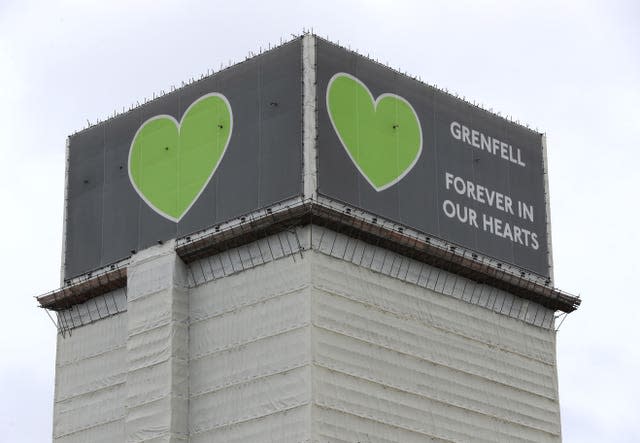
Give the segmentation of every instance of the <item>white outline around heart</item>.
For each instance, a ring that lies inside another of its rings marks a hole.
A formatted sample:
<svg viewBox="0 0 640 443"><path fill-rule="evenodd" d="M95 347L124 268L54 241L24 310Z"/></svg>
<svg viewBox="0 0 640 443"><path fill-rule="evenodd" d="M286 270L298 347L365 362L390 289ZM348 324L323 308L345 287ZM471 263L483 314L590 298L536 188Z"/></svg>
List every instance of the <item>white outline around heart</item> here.
<svg viewBox="0 0 640 443"><path fill-rule="evenodd" d="M374 99L373 95L369 89L361 80L350 74L343 72L338 72L332 76L327 85L325 101L328 115L335 132L348 155L360 173L374 189L378 192L385 190L394 185L404 178L413 168L421 156L423 149L423 137L421 124L417 114L414 108L405 98L392 93L384 93ZM333 82L336 78L345 76L357 82L366 90L374 104L374 111L376 111L379 102L386 97L393 97L398 99L407 104L412 111L417 121L420 135L420 144L419 149L412 163L406 168L404 172L391 182L383 186L379 187L374 184L359 166L344 142L334 122L330 111L329 94Z"/></svg>
<svg viewBox="0 0 640 443"><path fill-rule="evenodd" d="M222 161L227 149L233 133L233 112L230 104L227 98L221 93L214 92L206 94L200 97L193 102L189 106L184 112L179 122L171 115L162 114L151 117L142 123L136 132L132 140L129 151L128 160L128 173L130 181L135 190L145 203L158 214L167 219L177 223L186 215L204 191ZM184 119L192 107L202 100L213 96L221 98L225 103L229 111L230 123L229 135L225 145L217 163L204 183L201 189L189 205L178 218L170 216L159 209L148 200L138 188L131 175L131 156L133 146L139 133L146 124L154 120L163 118L167 118L173 121L179 133Z"/></svg>

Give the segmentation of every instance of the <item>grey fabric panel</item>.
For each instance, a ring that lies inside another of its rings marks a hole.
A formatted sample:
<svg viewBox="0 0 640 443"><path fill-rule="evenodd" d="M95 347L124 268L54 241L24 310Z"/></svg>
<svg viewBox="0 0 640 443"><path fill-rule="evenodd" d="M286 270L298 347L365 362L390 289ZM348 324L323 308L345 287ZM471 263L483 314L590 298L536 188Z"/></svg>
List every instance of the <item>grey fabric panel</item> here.
<svg viewBox="0 0 640 443"><path fill-rule="evenodd" d="M358 55L317 38L318 168L318 190L320 194L376 214L465 247L545 276L549 276L541 134L533 132ZM378 193L359 172L347 154L331 123L326 106L327 85L331 77L338 72L346 72L358 78L369 88L375 98L384 93L394 93L408 100L417 113L423 131L423 151L415 166L400 182ZM445 171L512 197L516 212L516 200L524 200L535 207L533 223L472 200L445 188ZM449 126L453 120L520 148L526 160L526 168L503 160L487 152L467 145L452 137ZM482 224L482 214L499 218L503 221L537 232L539 246L538 251L484 231ZM477 211L479 219L477 228L445 216L441 205L447 199Z"/></svg>
<svg viewBox="0 0 640 443"><path fill-rule="evenodd" d="M301 43L299 39L222 71L141 106L106 122L71 136L69 142L69 164L65 268L65 277L70 278L129 256L132 250L140 250L162 241L203 229L246 213L298 195L302 192L301 175L302 150ZM128 174L128 154L135 133L142 123L154 115L167 114L179 120L188 106L201 95L218 91L226 96L232 108L234 126L227 150L213 177L197 201L178 224L158 215L138 196L130 182Z"/></svg>

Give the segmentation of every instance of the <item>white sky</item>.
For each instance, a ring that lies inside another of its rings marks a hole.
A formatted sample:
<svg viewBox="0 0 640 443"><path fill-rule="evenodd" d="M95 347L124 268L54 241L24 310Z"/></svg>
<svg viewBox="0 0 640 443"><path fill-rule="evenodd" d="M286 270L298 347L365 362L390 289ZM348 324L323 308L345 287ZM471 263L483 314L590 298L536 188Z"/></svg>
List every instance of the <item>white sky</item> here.
<svg viewBox="0 0 640 443"><path fill-rule="evenodd" d="M0 1L0 227L5 236L0 247L3 313L0 329L0 442L40 442L50 440L56 329L31 297L58 287L62 226L65 139L68 134L135 102L231 60L241 61L247 53L309 28L413 74L543 130L548 134L553 239L556 283L562 289L582 295L584 305L566 319L558 335L559 378L564 440L568 442L640 442L640 344L639 322L639 229L640 97L640 1L538 1L524 2L472 1L307 1L273 2L119 1Z"/></svg>

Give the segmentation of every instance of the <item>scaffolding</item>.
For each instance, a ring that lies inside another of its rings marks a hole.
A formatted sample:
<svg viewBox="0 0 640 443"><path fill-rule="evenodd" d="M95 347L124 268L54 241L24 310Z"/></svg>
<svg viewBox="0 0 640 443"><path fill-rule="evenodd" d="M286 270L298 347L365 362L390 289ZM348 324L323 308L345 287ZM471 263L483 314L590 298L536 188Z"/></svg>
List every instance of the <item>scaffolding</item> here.
<svg viewBox="0 0 640 443"><path fill-rule="evenodd" d="M196 285L201 281L223 277L280 257L292 256L314 246L313 240L307 246L301 243L295 228L310 225L320 226L358 241L366 243L482 284L487 285L539 304L554 311L573 312L580 304L580 298L554 287L550 278L495 259L448 241L416 231L411 228L328 198L319 196L314 199L294 198L177 239L176 252L187 265L199 261L203 279L194 274L194 267L190 267L190 285ZM78 309L89 300L114 293L117 289L126 288L128 258L101 269L67 281L63 287L36 298L41 307L58 313L58 328L63 334L80 325L73 319L86 318L95 321L91 313L60 316L61 312L72 309ZM217 256L218 264L208 263L210 270L205 273L201 259ZM228 258L226 267L219 254L233 250L238 257ZM109 309L101 310L96 319L113 314ZM114 299L113 306L120 306ZM273 240L264 240L273 236Z"/></svg>

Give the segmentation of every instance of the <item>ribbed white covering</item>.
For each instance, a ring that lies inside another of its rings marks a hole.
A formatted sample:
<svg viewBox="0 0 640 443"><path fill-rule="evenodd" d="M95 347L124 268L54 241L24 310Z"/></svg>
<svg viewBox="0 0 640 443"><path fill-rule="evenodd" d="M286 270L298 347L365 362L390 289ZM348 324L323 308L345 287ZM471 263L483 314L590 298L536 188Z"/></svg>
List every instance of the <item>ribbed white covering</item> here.
<svg viewBox="0 0 640 443"><path fill-rule="evenodd" d="M301 244L315 246L188 288L184 275L189 275L168 246L138 257L129 269L128 311L72 330L72 336L59 339L57 366L54 435L56 442L182 441L201 442L386 442L463 441L484 442L561 441L555 358L555 330L535 323L528 315L546 309L533 304L513 315L464 298L464 292L475 291L474 283L466 280L459 296L441 293L402 278L353 262L320 245L319 238L310 239L311 229L300 229Z"/></svg>
<svg viewBox="0 0 640 443"><path fill-rule="evenodd" d="M124 312L78 328L64 338L58 334L53 431L54 440L61 443L102 442L124 441L124 436L126 360L127 312Z"/></svg>
<svg viewBox="0 0 640 443"><path fill-rule="evenodd" d="M313 382L315 438L322 441L338 438L348 441L420 441L431 437L448 441L560 441L560 421L557 397L555 359L555 333L459 300L441 295L314 252L312 259L312 294L314 367Z"/></svg>
<svg viewBox="0 0 640 443"><path fill-rule="evenodd" d="M189 296L186 284L184 265L175 254L172 243L153 248L135 256L128 268L128 323L125 433L127 442L175 442L188 440L188 336Z"/></svg>
<svg viewBox="0 0 640 443"><path fill-rule="evenodd" d="M560 435L556 382L554 330L538 327L482 307L411 284L322 253L306 251L303 260L282 259L227 278L204 284L192 290L190 339L191 433L204 441L224 441L235 437L231 429L254 429L260 421L313 403L309 420L292 420L289 428L278 419L278 430L287 429L296 439L260 441L300 441L301 436L316 441L426 441L432 438L444 441L559 441Z"/></svg>
<svg viewBox="0 0 640 443"><path fill-rule="evenodd" d="M286 258L194 288L191 293L190 358L190 432L193 441L304 441L310 439L311 359L310 338L310 261Z"/></svg>

